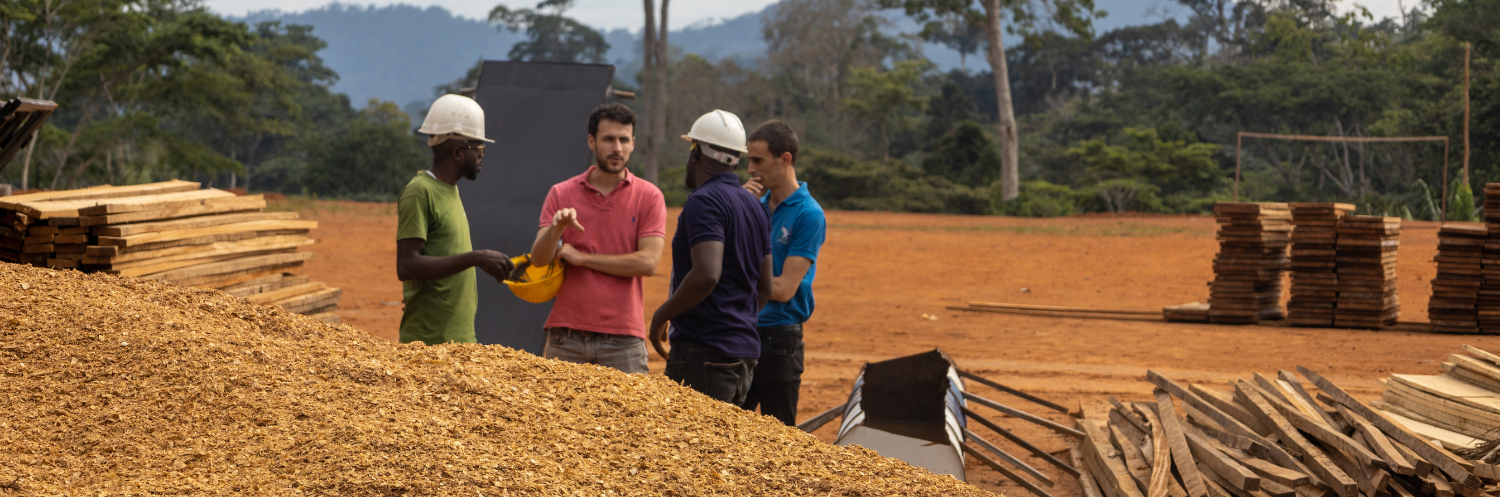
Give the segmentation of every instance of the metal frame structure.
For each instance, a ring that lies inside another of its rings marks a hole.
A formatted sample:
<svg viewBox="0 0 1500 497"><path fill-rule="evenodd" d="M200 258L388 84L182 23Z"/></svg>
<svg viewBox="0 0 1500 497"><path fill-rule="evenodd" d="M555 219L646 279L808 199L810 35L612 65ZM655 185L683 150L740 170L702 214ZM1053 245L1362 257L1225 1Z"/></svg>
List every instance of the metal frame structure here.
<svg viewBox="0 0 1500 497"><path fill-rule="evenodd" d="M1374 137L1358 137L1278 134L1249 132L1242 131L1237 133L1235 163L1234 201L1238 202L1241 167L1242 143L1245 137L1283 140L1290 141L1345 142L1432 142L1441 141L1444 146L1442 198L1440 217L1446 219L1446 206L1447 196L1450 143L1449 137L1443 136ZM1464 178L1468 177L1467 165L1465 165Z"/></svg>

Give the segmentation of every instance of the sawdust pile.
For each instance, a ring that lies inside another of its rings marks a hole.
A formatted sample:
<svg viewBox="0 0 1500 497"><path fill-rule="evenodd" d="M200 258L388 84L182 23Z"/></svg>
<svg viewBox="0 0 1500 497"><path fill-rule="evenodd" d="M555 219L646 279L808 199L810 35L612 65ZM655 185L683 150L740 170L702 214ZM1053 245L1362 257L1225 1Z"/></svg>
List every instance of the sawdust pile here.
<svg viewBox="0 0 1500 497"><path fill-rule="evenodd" d="M982 495L986 492L861 448L838 447L700 395L658 376L632 376L601 368L552 362L502 347L396 345L343 325L330 325L219 293L126 278L0 263L0 495L241 494L278 495Z"/></svg>

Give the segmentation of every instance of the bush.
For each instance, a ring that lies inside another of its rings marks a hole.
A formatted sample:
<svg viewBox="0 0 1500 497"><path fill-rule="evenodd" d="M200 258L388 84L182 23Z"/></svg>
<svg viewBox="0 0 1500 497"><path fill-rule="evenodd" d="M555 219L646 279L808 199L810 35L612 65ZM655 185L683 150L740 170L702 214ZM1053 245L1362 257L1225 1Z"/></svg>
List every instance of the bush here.
<svg viewBox="0 0 1500 497"><path fill-rule="evenodd" d="M986 214L990 212L989 188L978 188L956 184L946 178L928 174L903 162L858 161L842 153L806 148L798 158L798 179L805 181L821 205L829 209L961 214Z"/></svg>
<svg viewBox="0 0 1500 497"><path fill-rule="evenodd" d="M1008 201L1002 201L1000 191L996 190L991 200L994 213L1002 215L1029 217L1058 217L1071 215L1080 212L1084 194L1066 186L1053 184L1044 180L1032 180L1022 184L1018 198Z"/></svg>

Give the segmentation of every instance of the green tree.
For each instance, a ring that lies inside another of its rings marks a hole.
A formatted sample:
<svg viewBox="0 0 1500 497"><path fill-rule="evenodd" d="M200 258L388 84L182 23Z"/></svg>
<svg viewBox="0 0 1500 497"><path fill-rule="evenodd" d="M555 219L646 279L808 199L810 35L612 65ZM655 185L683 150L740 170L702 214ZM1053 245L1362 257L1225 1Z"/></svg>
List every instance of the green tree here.
<svg viewBox="0 0 1500 497"><path fill-rule="evenodd" d="M998 179L1001 165L999 152L993 140L985 134L984 130L979 124L972 121L962 122L950 132L937 141L932 153L923 159L923 168L927 173L941 176L955 183L973 186L989 185Z"/></svg>
<svg viewBox="0 0 1500 497"><path fill-rule="evenodd" d="M850 95L843 99L842 108L851 115L873 124L882 138L882 158L889 160L891 133L907 128L913 120L912 115L925 111L928 97L918 95L913 87L931 67L930 61L900 61L890 71L881 71L870 67L856 68L851 72L848 84L851 90Z"/></svg>
<svg viewBox="0 0 1500 497"><path fill-rule="evenodd" d="M1041 19L1039 14L1050 13L1050 21L1080 36L1092 37L1092 19L1103 16L1104 12L1095 10L1093 0L1027 0L1008 2L997 0L980 0L976 9L974 0L877 0L880 6L888 8L904 8L905 12L924 25L924 32L933 24L941 25L944 16L957 16L967 20L968 25L984 29L988 46L987 58L991 66L997 94L999 131L1002 154L1001 193L1007 201L1019 195L1019 142L1001 23L1004 9L1011 13L1011 30L1028 34L1034 32Z"/></svg>
<svg viewBox="0 0 1500 497"><path fill-rule="evenodd" d="M410 118L393 103L371 99L369 103L335 135L305 144L308 160L300 183L310 191L325 196L385 201L393 201L410 178L431 163L430 154L421 138L412 134Z"/></svg>
<svg viewBox="0 0 1500 497"><path fill-rule="evenodd" d="M497 6L490 12L489 21L500 28L518 32L524 30L529 40L516 43L511 49L508 55L511 60L525 61L580 62L603 63L610 46L599 32L573 19L563 15L572 5L575 0L542 0L535 9L511 9L502 4Z"/></svg>

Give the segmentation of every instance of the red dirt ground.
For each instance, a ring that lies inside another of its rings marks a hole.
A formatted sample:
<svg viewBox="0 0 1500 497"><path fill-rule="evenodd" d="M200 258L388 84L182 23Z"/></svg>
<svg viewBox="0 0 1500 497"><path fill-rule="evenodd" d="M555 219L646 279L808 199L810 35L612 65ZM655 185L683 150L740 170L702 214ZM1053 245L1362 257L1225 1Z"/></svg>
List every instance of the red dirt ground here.
<svg viewBox="0 0 1500 497"><path fill-rule="evenodd" d="M816 314L806 326L807 362L799 420L844 402L861 364L942 347L964 368L1072 407L1114 396L1126 401L1149 399L1150 387L1143 379L1148 368L1178 380L1220 386L1228 381L1303 365L1318 370L1367 400L1379 396L1378 379L1393 373L1434 374L1443 359L1465 342L1484 348L1500 348L1500 337L1439 335L1359 330L1292 328L1281 326L1230 326L1042 317L945 310L946 306L975 301L1145 309L1205 300L1216 246L1212 217L1089 217L1042 219L850 212L829 212L829 234L819 262ZM301 210L306 218L322 221L310 250L322 254L307 266L306 274L345 290L339 315L349 324L390 340L396 336L400 314L401 287L394 274L395 216L392 204L287 201L275 203L277 210ZM1425 321L1436 248L1436 226L1432 223L1405 223L1398 265L1403 321ZM1065 450L1069 441L1043 428L990 411L1001 424L1047 450ZM1027 493L998 474L971 461L969 482L1010 496ZM1050 491L1057 497L1080 495L1076 481L1030 454L1022 458L1058 482ZM971 383L975 392L1069 425L1067 416ZM648 313L666 298L670 250L659 274L646 282ZM830 442L837 432L833 422L815 433ZM976 426L975 431L994 442L1002 438ZM1025 451L1006 442L999 445L1020 456ZM664 363L653 354L652 370L659 373ZM492 247L510 253L527 247ZM936 322L920 318L922 314L938 315Z"/></svg>

